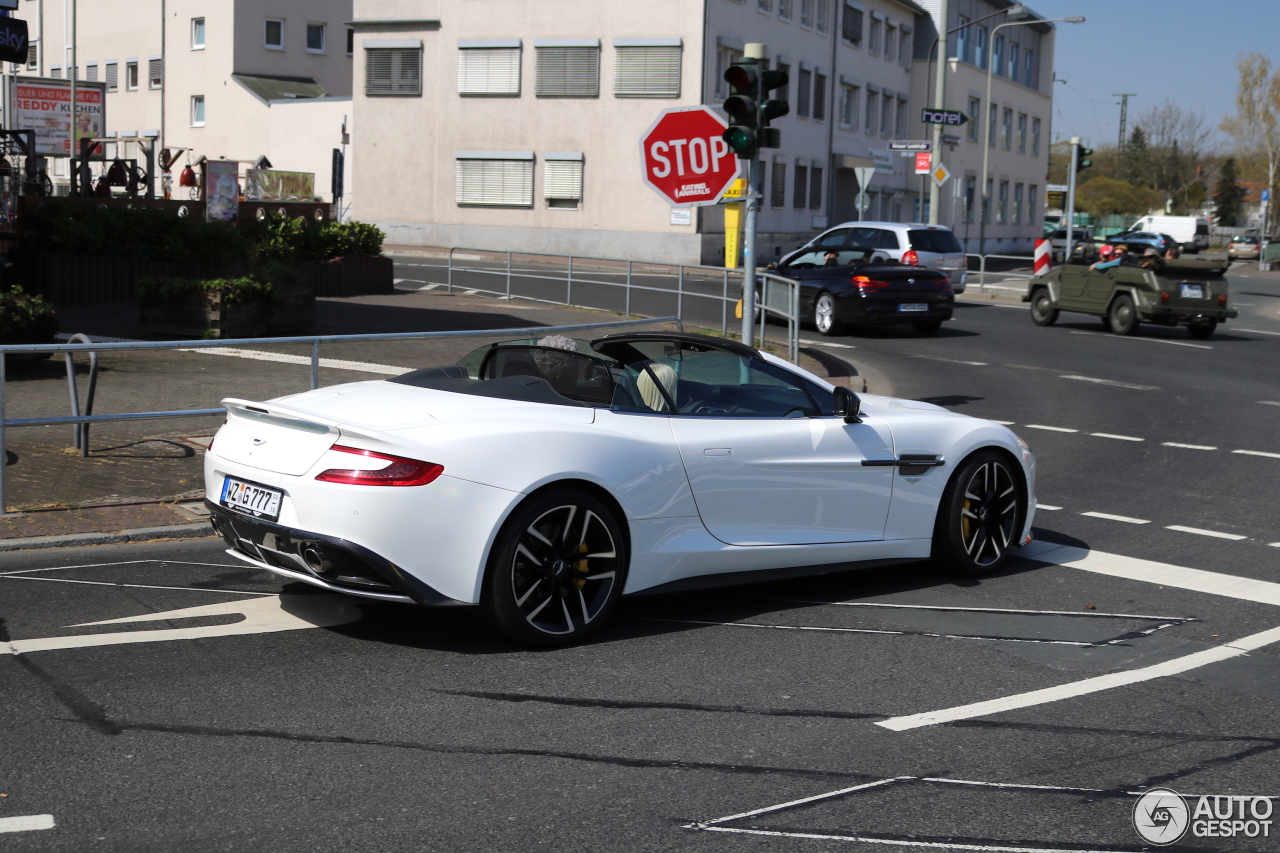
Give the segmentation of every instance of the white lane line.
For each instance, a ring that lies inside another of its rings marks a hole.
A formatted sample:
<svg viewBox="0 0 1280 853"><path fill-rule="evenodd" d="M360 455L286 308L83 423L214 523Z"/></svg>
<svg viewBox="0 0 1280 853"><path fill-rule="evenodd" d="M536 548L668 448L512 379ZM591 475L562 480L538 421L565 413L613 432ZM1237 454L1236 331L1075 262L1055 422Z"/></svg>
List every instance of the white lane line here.
<svg viewBox="0 0 1280 853"><path fill-rule="evenodd" d="M55 825L53 816L48 814L37 815L19 816L0 818L0 833L9 833L52 829Z"/></svg>
<svg viewBox="0 0 1280 853"><path fill-rule="evenodd" d="M1280 542L1277 542L1273 543L1269 543L1269 546L1272 547L1280 548Z"/></svg>
<svg viewBox="0 0 1280 853"><path fill-rule="evenodd" d="M812 833L717 826L697 827L685 827L709 832L804 840L835 841L885 845L899 847L962 851L974 851L978 853L1120 853L1102 848L1077 849L1055 848L1019 847L922 841L821 833Z"/></svg>
<svg viewBox="0 0 1280 853"><path fill-rule="evenodd" d="M270 362L303 365L310 365L311 361L309 357L303 356L227 347L180 349L176 351L240 358ZM398 375L408 372L413 368L323 358L319 360L319 367L389 375Z"/></svg>
<svg viewBox="0 0 1280 853"><path fill-rule="evenodd" d="M1116 387L1134 390L1159 390L1158 386L1142 385L1079 375L1061 375L1060 378Z"/></svg>
<svg viewBox="0 0 1280 853"><path fill-rule="evenodd" d="M1276 336L1280 336L1280 332L1240 328L1233 328L1233 331L1252 333Z"/></svg>
<svg viewBox="0 0 1280 853"><path fill-rule="evenodd" d="M1007 426L1014 425L1016 422L1005 421L1001 420L987 419L994 423Z"/></svg>
<svg viewBox="0 0 1280 853"><path fill-rule="evenodd" d="M1238 449L1231 451L1234 454L1239 454L1264 457L1280 459L1280 453L1268 452Z"/></svg>
<svg viewBox="0 0 1280 853"><path fill-rule="evenodd" d="M984 361L966 361L963 359L945 359L941 356L931 356L919 355L919 353L913 353L913 359L927 359L930 361L947 361L953 364L965 364L972 365L976 368L986 368L988 362Z"/></svg>
<svg viewBox="0 0 1280 853"><path fill-rule="evenodd" d="M418 284L424 284L428 283L424 280L413 279L403 278L393 278L393 284L398 285L407 282Z"/></svg>
<svg viewBox="0 0 1280 853"><path fill-rule="evenodd" d="M1143 438L1114 434L1096 432L1088 434L1094 437L1098 437L1110 439L1137 442L1146 441Z"/></svg>
<svg viewBox="0 0 1280 853"><path fill-rule="evenodd" d="M1061 506L1057 506L1041 504L1037 504L1037 510L1054 511L1058 511L1063 509Z"/></svg>
<svg viewBox="0 0 1280 853"><path fill-rule="evenodd" d="M1219 449L1215 446L1210 446L1190 444L1174 442L1162 442L1163 446L1187 449L1191 449L1212 451Z"/></svg>
<svg viewBox="0 0 1280 853"><path fill-rule="evenodd" d="M1213 349L1212 345L1198 344L1189 342L1168 340L1157 338L1123 336L1081 331L1076 330L1069 333L1075 335L1083 335L1114 340L1148 342L1195 348L1208 349Z"/></svg>
<svg viewBox="0 0 1280 853"><path fill-rule="evenodd" d="M1280 641L1280 628L1275 628L1244 637L1230 643L1143 668L1109 674L1021 694L935 711L886 719L875 724L893 731L899 731L995 714L1073 698L1178 674L1237 657Z"/></svg>
<svg viewBox="0 0 1280 853"><path fill-rule="evenodd" d="M983 641L1068 645L1078 647L1089 647L1097 644L1087 642L1059 640L1030 639L942 633L935 632L867 629L767 624L667 618L628 617L624 616L618 618L632 621L655 622L737 628L747 628L804 632L861 634L896 636L919 636L943 639L974 640ZM821 604L833 604L830 602L821 602Z"/></svg>
<svg viewBox="0 0 1280 853"><path fill-rule="evenodd" d="M784 803L703 822L698 822L688 825L689 827L704 828L718 824L777 811L836 797L862 790L873 788L904 781L911 781L917 777L903 776L883 779Z"/></svg>
<svg viewBox="0 0 1280 853"><path fill-rule="evenodd" d="M1202 529L1179 525L1169 525L1164 529L1224 539L1234 541L1239 541L1249 538L1246 536Z"/></svg>
<svg viewBox="0 0 1280 853"><path fill-rule="evenodd" d="M1141 519L1112 514L1099 512L1090 511L1079 513L1084 516L1139 525L1150 523L1150 520Z"/></svg>
<svg viewBox="0 0 1280 853"><path fill-rule="evenodd" d="M834 348L846 348L850 349L857 348L856 346L852 345L830 342L809 340L800 338L799 343L809 346L827 347Z"/></svg>
<svg viewBox="0 0 1280 853"><path fill-rule="evenodd" d="M1084 611L1039 610L1002 608L901 604L877 602L824 601L818 600L787 599L768 598L767 600L779 601L809 605L899 609L937 611L953 611L975 613L1019 614L1034 615L1059 615L1073 617L1100 618L1116 618L1161 621L1194 621L1193 617L1159 616L1154 615Z"/></svg>
<svg viewBox="0 0 1280 853"><path fill-rule="evenodd" d="M1064 433L1078 433L1077 429L1035 424L1027 424L1025 428L1050 431Z"/></svg>
<svg viewBox="0 0 1280 853"><path fill-rule="evenodd" d="M236 590L223 590L181 587L90 581L64 578L30 577L14 574L0 575L1 579L54 582L115 587L198 592L221 594L264 596L275 595L279 593L256 592Z"/></svg>
<svg viewBox="0 0 1280 853"><path fill-rule="evenodd" d="M1020 557L1109 576L1259 603L1280 606L1280 583L1258 580L1221 573L1195 569L1042 541L1037 541L1016 551Z"/></svg>
<svg viewBox="0 0 1280 853"><path fill-rule="evenodd" d="M1259 401L1258 400L1259 404L1265 405L1276 406L1280 406L1280 402L1274 401Z"/></svg>
<svg viewBox="0 0 1280 853"><path fill-rule="evenodd" d="M8 575L21 575L39 572L46 572L90 568L112 568L122 566L149 563L158 563L163 565L180 566L192 566L226 568L239 568L241 564L217 564L200 562L150 559L140 559L115 562L80 564L65 566L55 566L5 572L0 572L0 577Z"/></svg>
<svg viewBox="0 0 1280 853"><path fill-rule="evenodd" d="M1019 790L1042 790L1060 792L1083 793L1109 793L1101 789L1095 789L1061 786L1053 786L1010 783L1003 783L940 777L923 777L919 780L923 782L955 784L969 786L992 787L997 788Z"/></svg>

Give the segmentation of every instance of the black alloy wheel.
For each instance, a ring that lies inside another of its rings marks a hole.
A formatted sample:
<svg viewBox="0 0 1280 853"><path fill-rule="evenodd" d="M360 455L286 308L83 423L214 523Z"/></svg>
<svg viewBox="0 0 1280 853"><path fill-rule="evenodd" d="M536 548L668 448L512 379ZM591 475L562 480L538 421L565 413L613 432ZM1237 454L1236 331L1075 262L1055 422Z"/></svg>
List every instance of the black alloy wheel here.
<svg viewBox="0 0 1280 853"><path fill-rule="evenodd" d="M495 543L486 572L482 607L489 620L510 638L524 645L546 647L567 645L580 640L598 628L615 605L625 582L627 556L623 536L613 512L605 504L585 492L565 490L545 493L527 501L514 512L503 527Z"/></svg>
<svg viewBox="0 0 1280 853"><path fill-rule="evenodd" d="M1036 326L1053 326L1059 318L1059 310L1054 306L1047 288L1039 288L1033 294L1031 300L1031 319Z"/></svg>
<svg viewBox="0 0 1280 853"><path fill-rule="evenodd" d="M1126 294L1119 294L1113 301L1107 314L1108 327L1114 333L1120 335L1133 335L1137 328L1139 321L1132 298Z"/></svg>
<svg viewBox="0 0 1280 853"><path fill-rule="evenodd" d="M831 293L823 292L815 299L814 317L815 327L820 334L826 336L834 336L843 334L845 330L844 325L837 319L836 312L837 307L835 298Z"/></svg>
<svg viewBox="0 0 1280 853"><path fill-rule="evenodd" d="M929 320L917 321L912 323L913 327L917 334L924 336L931 336L937 333L940 329L942 325L942 320Z"/></svg>
<svg viewBox="0 0 1280 853"><path fill-rule="evenodd" d="M932 557L943 568L962 575L977 576L992 572L1004 562L1010 549L1016 545L1025 514L1025 500L1018 479L1021 475L1003 455L988 450L975 453L963 462L949 483L940 502L934 535Z"/></svg>
<svg viewBox="0 0 1280 853"><path fill-rule="evenodd" d="M1218 324L1217 318L1209 318L1199 321L1193 322L1188 325L1188 331L1191 337L1197 339L1209 339L1214 333Z"/></svg>

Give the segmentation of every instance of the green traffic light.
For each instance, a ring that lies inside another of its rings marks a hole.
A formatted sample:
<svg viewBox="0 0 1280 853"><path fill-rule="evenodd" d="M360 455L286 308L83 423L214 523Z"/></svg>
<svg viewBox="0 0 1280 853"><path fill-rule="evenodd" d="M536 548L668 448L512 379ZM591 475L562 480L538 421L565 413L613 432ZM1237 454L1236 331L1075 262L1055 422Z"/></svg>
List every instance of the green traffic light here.
<svg viewBox="0 0 1280 853"><path fill-rule="evenodd" d="M721 136L735 154L742 155L748 154L755 149L755 134L751 129L737 125L728 127Z"/></svg>

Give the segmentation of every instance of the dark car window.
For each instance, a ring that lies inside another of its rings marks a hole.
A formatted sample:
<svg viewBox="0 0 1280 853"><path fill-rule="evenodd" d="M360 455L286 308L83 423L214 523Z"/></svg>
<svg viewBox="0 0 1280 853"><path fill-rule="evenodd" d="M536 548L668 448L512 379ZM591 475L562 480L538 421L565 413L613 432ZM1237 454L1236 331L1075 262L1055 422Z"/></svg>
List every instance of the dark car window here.
<svg viewBox="0 0 1280 853"><path fill-rule="evenodd" d="M780 268L779 272L785 273L789 270L801 270L828 267L846 267L866 260L874 254L872 249L816 249L799 253ZM835 256L834 263L830 263L827 257L829 253Z"/></svg>
<svg viewBox="0 0 1280 853"><path fill-rule="evenodd" d="M1199 236L1203 235L1208 237L1209 231L1209 226L1204 223L1197 223L1195 229L1195 235Z"/></svg>
<svg viewBox="0 0 1280 853"><path fill-rule="evenodd" d="M815 247L843 247L847 242L851 229L845 228L841 229L837 229L821 237L812 245Z"/></svg>
<svg viewBox="0 0 1280 853"><path fill-rule="evenodd" d="M851 230L850 245L861 247L874 248L880 248L877 244L880 233L879 229L864 227L856 227Z"/></svg>
<svg viewBox="0 0 1280 853"><path fill-rule="evenodd" d="M829 411L816 402L810 384L773 365L721 351L683 351L663 357L629 364L619 377L613 407L614 411L671 414L674 406L674 414L697 417L770 418L818 416Z"/></svg>
<svg viewBox="0 0 1280 853"><path fill-rule="evenodd" d="M878 230L875 248L895 250L900 248L898 237L895 231L885 230Z"/></svg>
<svg viewBox="0 0 1280 853"><path fill-rule="evenodd" d="M948 254L961 253L963 249L953 233L949 231L928 229L908 230L908 236L911 250Z"/></svg>

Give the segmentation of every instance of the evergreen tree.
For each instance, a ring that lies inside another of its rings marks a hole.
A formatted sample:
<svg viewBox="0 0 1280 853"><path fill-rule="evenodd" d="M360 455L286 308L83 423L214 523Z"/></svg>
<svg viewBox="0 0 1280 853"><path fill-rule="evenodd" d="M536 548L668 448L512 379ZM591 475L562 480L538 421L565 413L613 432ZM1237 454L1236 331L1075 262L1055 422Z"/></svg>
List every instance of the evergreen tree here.
<svg viewBox="0 0 1280 853"><path fill-rule="evenodd" d="M1227 226L1236 226L1243 217L1246 190L1238 183L1235 158L1227 158L1221 167L1213 196L1215 209L1215 220L1217 224Z"/></svg>
<svg viewBox="0 0 1280 853"><path fill-rule="evenodd" d="M1153 183L1150 179L1150 168L1151 154L1146 134L1141 126L1135 126L1124 148L1122 156L1122 172L1121 179L1138 186L1153 187Z"/></svg>

